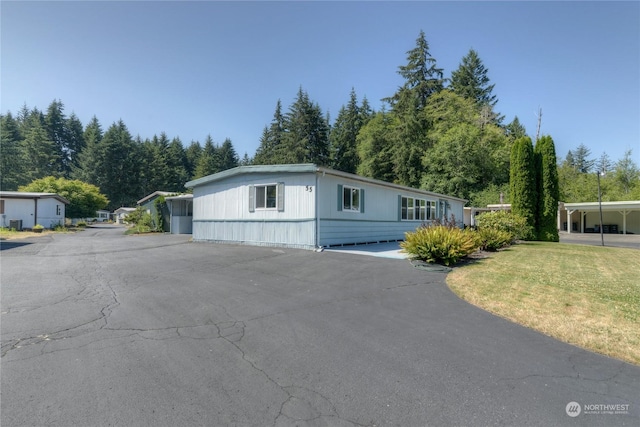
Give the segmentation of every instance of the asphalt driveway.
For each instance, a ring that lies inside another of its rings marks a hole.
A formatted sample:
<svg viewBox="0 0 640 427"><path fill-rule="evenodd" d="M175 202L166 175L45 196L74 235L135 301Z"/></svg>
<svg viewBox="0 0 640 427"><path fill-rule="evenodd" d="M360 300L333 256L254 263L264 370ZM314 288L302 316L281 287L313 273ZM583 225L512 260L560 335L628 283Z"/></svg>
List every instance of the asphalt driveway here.
<svg viewBox="0 0 640 427"><path fill-rule="evenodd" d="M576 348L493 316L458 299L444 284L445 273L416 270L407 260L360 256L346 253L192 243L183 235L124 236L119 228L103 226L72 235L54 235L16 243L1 242L2 393L0 423L4 426L201 426L269 426L582 425L640 425L640 368Z"/></svg>

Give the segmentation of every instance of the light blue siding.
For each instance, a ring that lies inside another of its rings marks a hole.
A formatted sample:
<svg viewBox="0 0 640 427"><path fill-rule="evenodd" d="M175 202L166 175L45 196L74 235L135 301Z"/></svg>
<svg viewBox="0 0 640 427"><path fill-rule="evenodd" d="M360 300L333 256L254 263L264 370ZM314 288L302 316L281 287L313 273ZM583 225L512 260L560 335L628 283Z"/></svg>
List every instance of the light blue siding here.
<svg viewBox="0 0 640 427"><path fill-rule="evenodd" d="M413 231L423 223L419 221L367 221L324 219L320 219L320 246L326 247L347 244L368 243L372 243L403 240L405 231Z"/></svg>
<svg viewBox="0 0 640 427"><path fill-rule="evenodd" d="M250 244L248 245L287 247L307 249L312 249L316 247L315 243L316 221L312 218L307 219L278 221L278 220L255 221L249 220L193 220L193 241L209 241L221 243Z"/></svg>

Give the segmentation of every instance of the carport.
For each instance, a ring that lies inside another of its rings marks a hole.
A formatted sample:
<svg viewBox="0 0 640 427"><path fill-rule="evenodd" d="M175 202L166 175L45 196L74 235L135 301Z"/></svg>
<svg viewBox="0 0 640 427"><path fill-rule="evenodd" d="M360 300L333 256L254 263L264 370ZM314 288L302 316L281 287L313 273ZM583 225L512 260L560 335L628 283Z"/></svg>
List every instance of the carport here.
<svg viewBox="0 0 640 427"><path fill-rule="evenodd" d="M603 233L610 234L640 234L640 201L619 201L615 202L601 202L602 214L602 225ZM584 233L600 233L600 204L597 202L585 202L583 203L565 203L564 208L559 212L561 225L560 229L569 233L575 232ZM561 215L564 209L566 215Z"/></svg>

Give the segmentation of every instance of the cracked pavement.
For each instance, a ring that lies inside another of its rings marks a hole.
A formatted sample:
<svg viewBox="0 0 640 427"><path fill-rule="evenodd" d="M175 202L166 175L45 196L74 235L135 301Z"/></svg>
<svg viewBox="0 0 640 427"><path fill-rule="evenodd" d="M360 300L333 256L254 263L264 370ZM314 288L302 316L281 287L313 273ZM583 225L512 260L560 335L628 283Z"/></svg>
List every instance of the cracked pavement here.
<svg viewBox="0 0 640 427"><path fill-rule="evenodd" d="M6 426L356 426L497 425L640 425L640 368L573 347L491 315L458 299L445 285L445 273L416 270L408 261L339 253L194 243L186 236L163 235L125 236L121 227L103 225L78 233L1 243L1 425ZM573 419L564 412L568 403L629 405L627 414L583 414Z"/></svg>

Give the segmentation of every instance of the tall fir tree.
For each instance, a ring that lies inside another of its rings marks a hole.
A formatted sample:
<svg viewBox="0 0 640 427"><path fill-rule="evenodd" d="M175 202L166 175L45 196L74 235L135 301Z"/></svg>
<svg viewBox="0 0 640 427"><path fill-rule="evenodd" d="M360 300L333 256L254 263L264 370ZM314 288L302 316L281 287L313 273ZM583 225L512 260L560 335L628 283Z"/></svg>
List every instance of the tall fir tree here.
<svg viewBox="0 0 640 427"><path fill-rule="evenodd" d="M532 141L529 137L521 137L514 142L511 152L510 165L510 187L511 209L513 213L523 216L534 231L537 229L536 216L538 200L536 172L535 160ZM536 236L528 236L531 238Z"/></svg>
<svg viewBox="0 0 640 427"><path fill-rule="evenodd" d="M6 115L0 116L0 190L7 191L15 191L20 185L24 185L25 173L29 166L23 150L21 141L22 137L20 133L18 123L13 117L10 111Z"/></svg>
<svg viewBox="0 0 640 427"><path fill-rule="evenodd" d="M478 54L474 49L470 49L467 55L463 57L458 69L452 72L450 83L450 87L453 92L463 97L473 100L479 107L487 105L493 108L498 101L497 96L493 94L494 84L489 84L490 80L487 75L488 70L484 65Z"/></svg>
<svg viewBox="0 0 640 427"><path fill-rule="evenodd" d="M98 185L99 180L97 171L95 167L100 155L98 146L102 139L103 135L103 131L99 121L95 115L86 126L83 133L84 148L80 151L76 157L76 161L71 174L73 178L88 183Z"/></svg>
<svg viewBox="0 0 640 427"><path fill-rule="evenodd" d="M220 157L219 148L213 141L210 135L207 135L203 149L195 169L194 178L198 178L214 174L221 171L220 166Z"/></svg>
<svg viewBox="0 0 640 427"><path fill-rule="evenodd" d="M110 126L97 146L97 157L94 164L97 174L97 185L101 191L110 201L108 208L112 210L124 206L135 206L138 199L142 196L138 161L141 149L139 145L135 143L123 121L119 120Z"/></svg>
<svg viewBox="0 0 640 427"><path fill-rule="evenodd" d="M186 163L186 169L189 181L190 180L195 178L195 173L199 159L202 153L202 148L198 141L192 141L185 151Z"/></svg>
<svg viewBox="0 0 640 427"><path fill-rule="evenodd" d="M56 163L55 167L57 176L61 176L68 177L71 170L71 156L68 148L66 126L66 117L64 114L64 106L60 100L53 100L50 104L45 115L45 127L48 138L54 145L56 153Z"/></svg>
<svg viewBox="0 0 640 427"><path fill-rule="evenodd" d="M284 146L285 122L285 118L282 112L281 100L278 100L276 106L272 121L269 126L264 128L262 135L260 139L260 144L252 161L253 164L272 164L285 163L285 154L286 150Z"/></svg>
<svg viewBox="0 0 640 427"><path fill-rule="evenodd" d="M328 165L329 158L328 126L319 106L311 101L307 93L300 86L296 99L285 116L285 132L283 142L284 149L283 156L283 163L313 163L324 166Z"/></svg>
<svg viewBox="0 0 640 427"><path fill-rule="evenodd" d="M78 157L84 148L85 146L84 133L83 126L76 114L72 112L70 116L66 119L65 126L66 144L68 156L68 163L66 171L67 177L70 177L78 164Z"/></svg>
<svg viewBox="0 0 640 427"><path fill-rule="evenodd" d="M513 140L526 136L526 128L523 126L516 115L511 122L505 126L505 132L506 136Z"/></svg>
<svg viewBox="0 0 640 427"><path fill-rule="evenodd" d="M557 218L559 195L559 186L556 153L553 139L547 135L543 135L536 143L534 151L536 159L536 175L538 183L538 195L536 229L537 238L542 241L559 242L557 222Z"/></svg>
<svg viewBox="0 0 640 427"><path fill-rule="evenodd" d="M407 52L407 64L398 67L398 73L404 78L404 83L393 96L383 99L391 104L391 113L398 118L389 138L394 141L393 160L395 177L394 182L408 186L419 187L423 174L422 159L428 147L426 136L428 128L428 124L423 112L430 97L443 90L444 85L443 70L437 67L435 58L431 56L424 32L420 31L415 47Z"/></svg>
<svg viewBox="0 0 640 427"><path fill-rule="evenodd" d="M46 130L39 120L35 120L26 130L25 138L22 142L22 148L23 154L27 160L28 166L24 172L24 181L27 183L48 176L61 177L59 152L54 142L50 140Z"/></svg>
<svg viewBox="0 0 640 427"><path fill-rule="evenodd" d="M231 169L237 167L239 164L239 159L234 147L230 139L226 138L222 145L220 146L219 151L219 156L220 162L219 167L220 171Z"/></svg>
<svg viewBox="0 0 640 427"><path fill-rule="evenodd" d="M359 162L356 139L359 132L368 119L369 112L362 111L360 106L358 106L355 90L352 88L349 101L346 107L341 107L335 122L332 128L329 136L331 156L331 167L338 170L350 173L356 173Z"/></svg>
<svg viewBox="0 0 640 427"><path fill-rule="evenodd" d="M185 192L184 184L189 180L187 161L185 150L179 137L173 138L166 151L165 156L166 163L168 168L168 172L165 187L167 191L176 192Z"/></svg>

